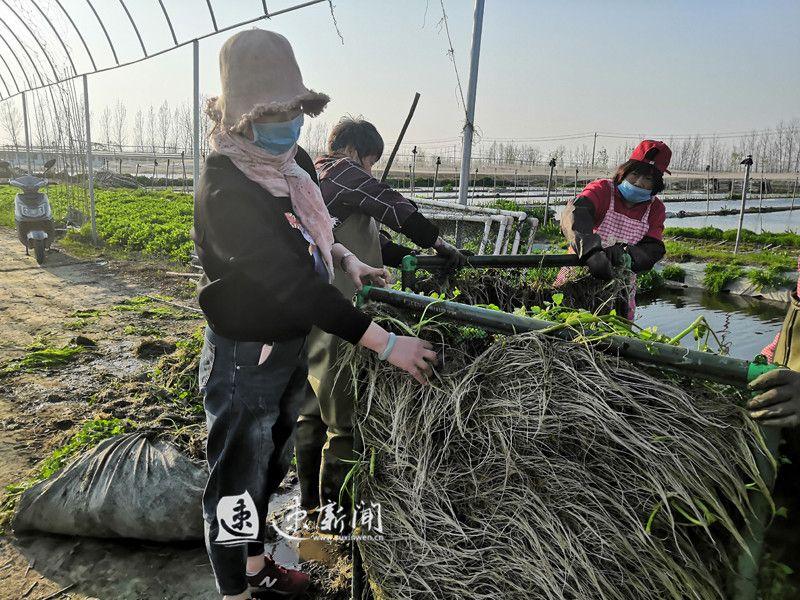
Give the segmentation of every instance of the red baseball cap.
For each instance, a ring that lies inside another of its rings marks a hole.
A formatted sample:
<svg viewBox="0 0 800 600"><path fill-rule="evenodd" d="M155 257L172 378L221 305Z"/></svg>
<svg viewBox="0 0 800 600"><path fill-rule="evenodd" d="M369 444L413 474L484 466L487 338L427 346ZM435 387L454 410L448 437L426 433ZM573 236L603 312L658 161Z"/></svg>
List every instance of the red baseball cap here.
<svg viewBox="0 0 800 600"><path fill-rule="evenodd" d="M645 140L639 143L630 156L630 160L635 160L648 163L654 165L657 169L663 173L672 174L668 169L672 153L670 148L663 141Z"/></svg>

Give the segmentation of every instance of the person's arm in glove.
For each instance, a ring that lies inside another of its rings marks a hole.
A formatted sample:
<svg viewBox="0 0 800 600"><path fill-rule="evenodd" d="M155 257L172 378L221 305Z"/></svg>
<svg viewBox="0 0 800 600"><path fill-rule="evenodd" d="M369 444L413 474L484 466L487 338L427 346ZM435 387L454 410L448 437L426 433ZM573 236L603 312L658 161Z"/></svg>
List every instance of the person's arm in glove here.
<svg viewBox="0 0 800 600"><path fill-rule="evenodd" d="M591 201L584 197L579 197L573 201L568 202L561 215L561 230L573 251L584 261L597 250L602 250L602 242L600 236L593 232L595 217L595 208Z"/></svg>
<svg viewBox="0 0 800 600"><path fill-rule="evenodd" d="M433 247L438 256L445 258L447 261L446 267L449 269L460 269L466 264L467 258L463 253L440 237L438 237Z"/></svg>
<svg viewBox="0 0 800 600"><path fill-rule="evenodd" d="M645 236L641 241L636 244L627 245L626 250L631 257L632 265L631 269L635 273L639 273L651 270L665 255L666 249L663 241L647 236Z"/></svg>
<svg viewBox="0 0 800 600"><path fill-rule="evenodd" d="M747 408L751 417L763 426L782 427L795 427L800 425L800 373L789 369L782 368L770 371L760 376L748 385L750 390L763 392L748 401Z"/></svg>

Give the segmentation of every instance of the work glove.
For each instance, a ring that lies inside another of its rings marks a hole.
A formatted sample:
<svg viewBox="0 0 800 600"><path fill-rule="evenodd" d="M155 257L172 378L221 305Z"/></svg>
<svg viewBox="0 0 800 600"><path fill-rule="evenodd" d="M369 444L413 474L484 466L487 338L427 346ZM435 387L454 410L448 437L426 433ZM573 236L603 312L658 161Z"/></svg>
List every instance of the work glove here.
<svg viewBox="0 0 800 600"><path fill-rule="evenodd" d="M621 243L617 243L609 247L608 247L603 250L612 266L619 267L623 265L624 256L627 251L627 246Z"/></svg>
<svg viewBox="0 0 800 600"><path fill-rule="evenodd" d="M608 281L612 279L613 275L612 264L609 260L607 254L602 250L596 250L586 259L585 264L588 268L592 276L603 281Z"/></svg>
<svg viewBox="0 0 800 600"><path fill-rule="evenodd" d="M446 263L445 268L448 270L456 270L462 268L466 263L467 259L465 255L456 248L444 240L443 238L439 237L433 247L437 254L437 255L446 259Z"/></svg>
<svg viewBox="0 0 800 600"><path fill-rule="evenodd" d="M625 248L631 258L631 270L637 273L649 270L654 266L653 258L645 251L635 245L629 245Z"/></svg>
<svg viewBox="0 0 800 600"><path fill-rule="evenodd" d="M767 372L754 380L748 386L750 390L762 392L750 400L746 405L751 417L763 426L782 427L795 427L800 425L800 373L786 368L782 368Z"/></svg>
<svg viewBox="0 0 800 600"><path fill-rule="evenodd" d="M602 250L602 240L599 234L591 233L583 233L576 231L574 233L574 239L570 244L577 257L582 260L587 258L597 250Z"/></svg>

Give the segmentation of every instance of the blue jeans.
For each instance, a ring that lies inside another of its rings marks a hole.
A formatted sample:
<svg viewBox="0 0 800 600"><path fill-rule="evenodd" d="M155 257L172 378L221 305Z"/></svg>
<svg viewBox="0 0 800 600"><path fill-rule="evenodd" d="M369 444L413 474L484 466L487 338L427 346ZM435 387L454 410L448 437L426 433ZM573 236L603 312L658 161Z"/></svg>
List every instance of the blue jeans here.
<svg viewBox="0 0 800 600"><path fill-rule="evenodd" d="M208 433L206 449L209 468L209 479L203 497L206 545L219 592L226 595L240 594L248 588L245 570L247 557L262 554L270 494L275 492L288 470L292 458L294 428L305 394L307 375L307 350L305 337L273 344L271 352L263 364L258 364L263 344L255 342L240 342L222 337L206 328L199 370L199 387L204 396Z"/></svg>

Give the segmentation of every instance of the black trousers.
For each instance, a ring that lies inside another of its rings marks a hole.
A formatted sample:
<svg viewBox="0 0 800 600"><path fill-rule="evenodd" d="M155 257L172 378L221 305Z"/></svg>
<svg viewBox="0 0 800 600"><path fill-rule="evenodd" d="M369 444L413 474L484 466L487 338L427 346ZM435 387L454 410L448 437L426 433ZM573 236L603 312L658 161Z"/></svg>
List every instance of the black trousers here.
<svg viewBox="0 0 800 600"><path fill-rule="evenodd" d="M206 451L209 468L209 480L203 496L206 544L219 592L226 595L240 594L248 588L245 570L247 557L263 554L269 498L277 489L288 470L292 457L294 428L305 394L307 375L307 350L305 337L275 343L264 364L258 364L263 344L254 342L239 342L216 335L207 327L200 361L199 384L204 400L208 431Z"/></svg>

